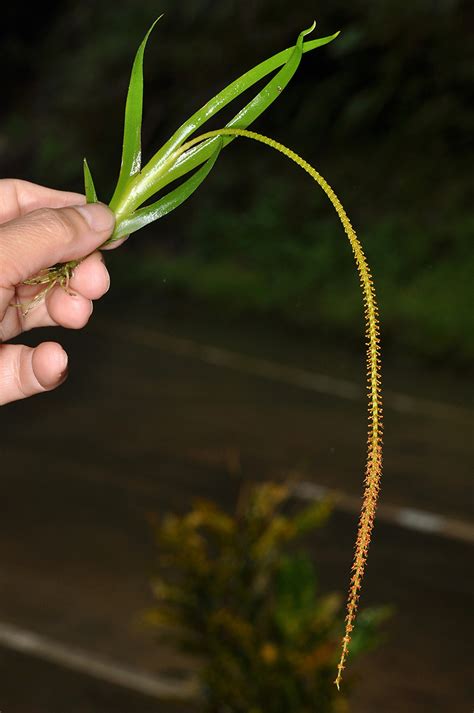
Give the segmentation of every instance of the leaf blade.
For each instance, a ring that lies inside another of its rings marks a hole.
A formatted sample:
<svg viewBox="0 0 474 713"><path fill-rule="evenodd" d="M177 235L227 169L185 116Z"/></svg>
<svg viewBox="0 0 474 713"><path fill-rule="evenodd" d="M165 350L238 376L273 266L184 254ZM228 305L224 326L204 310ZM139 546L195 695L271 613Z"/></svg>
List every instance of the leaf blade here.
<svg viewBox="0 0 474 713"><path fill-rule="evenodd" d="M247 89L279 67L287 63L295 49L296 45L294 45L255 66L235 80L216 95L179 127L173 135L155 155L169 155L209 119ZM329 43L339 35L339 31L332 35L302 43L302 53L306 52ZM314 25L300 34L297 41L314 29Z"/></svg>
<svg viewBox="0 0 474 713"><path fill-rule="evenodd" d="M293 52L280 70L251 101L230 120L225 126L229 128L247 128L277 99L294 75L298 67L302 57L305 36L314 29L314 25L300 34L296 44L293 48ZM215 139L210 139L189 152L189 156L185 154L177 162L174 168L168 172L168 178L174 180L206 158L208 151L212 151L212 146ZM228 136L224 138L224 147L233 141L237 137Z"/></svg>
<svg viewBox="0 0 474 713"><path fill-rule="evenodd" d="M143 201L150 197L168 183L191 170L208 158L212 151L212 140L190 151L189 155L183 155L174 168L166 172L170 180L155 182L154 178L165 161L186 139L214 115L251 86L283 64L283 68L227 125L246 129L279 95L282 89L287 85L297 68L302 54L329 43L337 37L340 32L304 43L304 36L314 29L314 25L300 34L295 45L264 61L241 76L222 90L189 118L158 151L143 169L143 174L149 174L149 179L144 179ZM232 141L234 137L225 137L224 146ZM262 101L266 90L268 92L266 103ZM263 107L259 112L258 106Z"/></svg>
<svg viewBox="0 0 474 713"><path fill-rule="evenodd" d="M143 104L143 58L148 39L155 26L163 16L163 13L153 23L145 36L136 53L131 73L127 95L125 111L123 140L121 164L118 181L110 204L112 208L131 177L140 171L141 165L141 135Z"/></svg>

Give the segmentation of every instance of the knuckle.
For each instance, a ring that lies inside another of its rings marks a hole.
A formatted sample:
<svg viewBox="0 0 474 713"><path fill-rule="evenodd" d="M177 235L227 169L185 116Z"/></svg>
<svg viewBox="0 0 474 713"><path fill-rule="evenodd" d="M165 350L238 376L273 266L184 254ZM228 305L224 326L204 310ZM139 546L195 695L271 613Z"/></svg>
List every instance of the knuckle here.
<svg viewBox="0 0 474 713"><path fill-rule="evenodd" d="M20 181L17 179L5 178L0 180L0 222L5 222L20 213L19 192L19 185Z"/></svg>
<svg viewBox="0 0 474 713"><path fill-rule="evenodd" d="M28 348L23 345L19 349L15 350L12 365L12 371L11 375L12 381L21 399L29 395L25 387L23 377L23 362L26 361Z"/></svg>
<svg viewBox="0 0 474 713"><path fill-rule="evenodd" d="M3 190L14 191L16 190L19 183L20 183L20 179L8 178L1 178L0 181L0 188L3 192Z"/></svg>
<svg viewBox="0 0 474 713"><path fill-rule="evenodd" d="M0 179L0 190L5 191L16 194L20 194L24 186L29 183L21 179L5 177Z"/></svg>

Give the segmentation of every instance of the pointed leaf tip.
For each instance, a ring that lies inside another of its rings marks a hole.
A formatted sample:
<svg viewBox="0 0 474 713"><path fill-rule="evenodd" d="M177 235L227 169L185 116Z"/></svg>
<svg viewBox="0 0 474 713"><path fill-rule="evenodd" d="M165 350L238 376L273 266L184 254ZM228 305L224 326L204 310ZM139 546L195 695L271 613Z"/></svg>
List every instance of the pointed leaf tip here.
<svg viewBox="0 0 474 713"><path fill-rule="evenodd" d="M165 13L161 13L155 20L152 24L150 28L147 33L146 38L147 39L157 23L158 23L159 20L161 20Z"/></svg>
<svg viewBox="0 0 474 713"><path fill-rule="evenodd" d="M308 29L304 30L301 32L301 36L304 37L313 32L316 26L316 20L314 20L312 24Z"/></svg>
<svg viewBox="0 0 474 713"><path fill-rule="evenodd" d="M98 198L96 192L93 180L86 158L84 156L83 163L84 181L85 191L87 203L93 203L98 202Z"/></svg>

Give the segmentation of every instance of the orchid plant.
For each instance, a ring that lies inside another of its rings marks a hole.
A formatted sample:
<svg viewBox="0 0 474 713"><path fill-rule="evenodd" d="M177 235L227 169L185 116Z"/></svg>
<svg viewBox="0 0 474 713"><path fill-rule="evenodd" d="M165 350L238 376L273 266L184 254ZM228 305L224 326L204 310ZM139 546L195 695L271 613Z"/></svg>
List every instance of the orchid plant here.
<svg viewBox="0 0 474 713"><path fill-rule="evenodd" d="M315 29L315 24L300 33L294 46L284 50L259 64L235 80L210 100L179 127L146 164L142 166L141 135L143 96L143 56L148 39L160 16L153 24L137 51L133 65L126 103L122 158L118 181L109 205L116 217L115 229L106 244L123 238L176 209L193 194L213 169L221 151L238 137L249 138L275 149L291 160L308 174L324 192L336 211L353 253L359 277L365 308L368 386L368 446L363 503L360 517L347 606L346 626L335 682L339 688L349 648L374 520L382 468L382 401L380 387L379 332L378 312L373 281L363 249L340 201L325 179L307 162L287 147L248 128L281 94L295 73L304 54L333 41L339 33L311 40L305 38ZM41 287L32 301L18 306L26 314L57 284L67 291L70 278L80 259L63 264L55 265L28 279L25 283ZM260 91L222 128L194 135L210 119L244 92L273 72L277 72ZM84 177L87 202L96 202L98 198L88 163L84 158ZM184 178L176 188L168 189L169 185L180 178Z"/></svg>

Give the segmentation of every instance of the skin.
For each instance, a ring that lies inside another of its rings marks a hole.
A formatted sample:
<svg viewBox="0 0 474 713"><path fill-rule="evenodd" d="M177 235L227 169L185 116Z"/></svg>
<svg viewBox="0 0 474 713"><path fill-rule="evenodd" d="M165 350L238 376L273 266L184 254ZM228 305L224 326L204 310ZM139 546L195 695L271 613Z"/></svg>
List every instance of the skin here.
<svg viewBox="0 0 474 713"><path fill-rule="evenodd" d="M56 326L77 329L84 327L92 314L93 302L108 291L110 280L99 247L110 237L114 226L114 213L104 204L86 205L85 195L54 190L16 179L2 179L0 183L0 405L54 389L66 379L68 358L61 345L55 342L44 342L33 348L23 345L4 344L8 340L35 327ZM22 285L22 281L55 264L81 258L88 255L75 270L69 284L69 292L56 285L37 306L24 317L14 303L29 302L42 287Z"/></svg>

